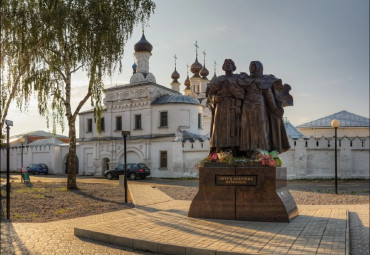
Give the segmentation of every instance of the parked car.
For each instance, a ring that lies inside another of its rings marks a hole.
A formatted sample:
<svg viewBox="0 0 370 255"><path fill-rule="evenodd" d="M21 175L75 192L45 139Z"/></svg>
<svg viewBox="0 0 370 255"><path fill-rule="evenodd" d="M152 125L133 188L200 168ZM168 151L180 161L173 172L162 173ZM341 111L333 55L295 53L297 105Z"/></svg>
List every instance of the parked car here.
<svg viewBox="0 0 370 255"><path fill-rule="evenodd" d="M132 164L134 163L128 163L127 166L127 177L132 180L133 180L137 177L141 177L139 178L144 179L149 175L150 175L150 171L149 167L142 163ZM125 168L124 164L120 164L113 170L109 170L105 171L104 175L109 179L118 178L119 175L124 175L124 168Z"/></svg>
<svg viewBox="0 0 370 255"><path fill-rule="evenodd" d="M33 163L35 164L31 164L27 167L28 173L38 174L42 173L46 175L47 175L49 171L47 165L43 163Z"/></svg>

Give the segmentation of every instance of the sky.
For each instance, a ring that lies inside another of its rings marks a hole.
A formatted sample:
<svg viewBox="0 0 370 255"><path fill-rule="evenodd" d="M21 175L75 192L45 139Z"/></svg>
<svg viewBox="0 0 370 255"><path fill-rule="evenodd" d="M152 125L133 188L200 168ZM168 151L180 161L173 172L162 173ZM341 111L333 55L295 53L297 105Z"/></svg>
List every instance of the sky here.
<svg viewBox="0 0 370 255"><path fill-rule="evenodd" d="M203 51L206 51L205 64L210 73L208 79L212 78L216 61L216 75L222 75L222 62L228 58L233 59L237 67L236 73L245 72L249 73L249 63L256 59L263 63L265 74L272 74L292 87L291 94L294 99L294 106L285 108L285 116L295 126L345 110L369 118L369 0L201 0L153 0L156 4L155 12L144 29L146 38L153 46L152 55L149 61L149 71L155 75L156 83L170 88L171 78L175 62L174 55L177 55L177 70L180 74L181 92L186 88L183 84L187 74L187 66L195 62L195 41L199 44L198 59L203 65ZM48 130L45 117L39 117L35 97L26 112L21 112L12 105L7 118L15 123L11 130L12 135L38 130ZM125 48L122 73L115 72L113 76L104 78L105 88L128 83L132 74L132 65L134 61L134 44L140 40L143 26L139 24L135 29ZM87 91L88 77L81 72L72 77L73 94L72 103L74 109ZM81 110L92 109L88 101ZM59 127L56 133L68 135L68 128L63 133Z"/></svg>

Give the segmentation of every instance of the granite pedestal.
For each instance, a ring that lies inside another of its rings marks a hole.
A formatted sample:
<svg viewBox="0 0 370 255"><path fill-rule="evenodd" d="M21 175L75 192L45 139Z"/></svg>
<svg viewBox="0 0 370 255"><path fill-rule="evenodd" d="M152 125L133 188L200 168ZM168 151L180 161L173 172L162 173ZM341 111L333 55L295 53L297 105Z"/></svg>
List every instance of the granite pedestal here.
<svg viewBox="0 0 370 255"><path fill-rule="evenodd" d="M206 162L204 166L199 168L199 190L192 202L188 214L189 217L199 218L220 219L237 220L279 222L289 222L298 215L298 210L295 202L287 187L287 170L283 167L267 167L240 162L230 165L224 163Z"/></svg>

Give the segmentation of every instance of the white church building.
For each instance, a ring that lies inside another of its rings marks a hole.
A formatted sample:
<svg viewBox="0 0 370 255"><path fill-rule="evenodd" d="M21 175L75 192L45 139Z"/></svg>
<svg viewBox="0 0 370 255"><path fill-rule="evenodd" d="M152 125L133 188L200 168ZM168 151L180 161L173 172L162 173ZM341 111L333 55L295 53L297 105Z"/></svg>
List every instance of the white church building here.
<svg viewBox="0 0 370 255"><path fill-rule="evenodd" d="M208 155L209 142L210 112L205 106L205 90L209 81L206 76L210 73L198 61L196 55L196 62L190 67L194 77L187 77L186 82L185 96L179 92L180 85L178 81L179 75L175 68L172 77L171 89L156 83L155 77L149 70L149 59L151 55L152 47L143 34L141 40L134 45L136 62L133 66L133 73L129 84L119 85L105 90L104 107L100 124L101 132L97 131L93 110L83 112L79 114L79 142L78 151L79 167L84 174L101 175L108 169L112 169L124 161L124 151L122 131L130 131L130 136L127 137L127 163L143 162L151 168L151 176L158 177L187 177L198 176L194 164Z"/></svg>

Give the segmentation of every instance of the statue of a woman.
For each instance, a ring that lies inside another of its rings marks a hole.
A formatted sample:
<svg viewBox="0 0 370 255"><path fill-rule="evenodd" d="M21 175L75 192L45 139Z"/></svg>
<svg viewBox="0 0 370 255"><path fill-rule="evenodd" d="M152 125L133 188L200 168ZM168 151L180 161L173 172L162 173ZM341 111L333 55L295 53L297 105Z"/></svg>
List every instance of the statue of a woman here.
<svg viewBox="0 0 370 255"><path fill-rule="evenodd" d="M282 118L284 111L282 106L293 105L293 99L289 92L290 86L286 84L283 86L281 80L271 75L263 75L263 67L261 62L253 60L250 64L250 76L244 73L239 76L238 83L244 90L245 94L242 109L240 136L240 152L249 156L258 148L270 151L275 150L279 152L284 152L290 148L286 132Z"/></svg>

